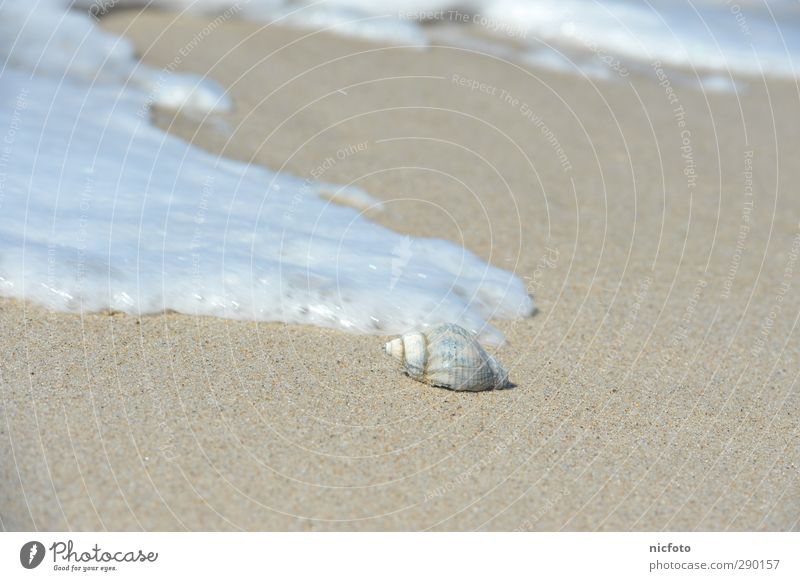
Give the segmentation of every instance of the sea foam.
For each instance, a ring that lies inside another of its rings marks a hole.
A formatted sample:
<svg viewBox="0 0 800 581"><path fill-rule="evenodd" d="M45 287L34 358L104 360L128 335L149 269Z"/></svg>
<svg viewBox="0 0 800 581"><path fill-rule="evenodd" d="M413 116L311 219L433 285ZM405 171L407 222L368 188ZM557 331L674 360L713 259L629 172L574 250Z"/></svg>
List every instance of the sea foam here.
<svg viewBox="0 0 800 581"><path fill-rule="evenodd" d="M377 204L364 190L314 182L212 155L152 126L149 111L152 104L212 112L225 110L232 105L222 89L209 79L158 72L138 64L127 41L97 29L86 13L66 12L67 4L51 0L28 5L24 0L7 0L0 8L0 55L4 60L0 85L0 294L39 302L51 309L78 312L110 309L138 315L173 310L188 314L318 325L358 332L395 333L448 321L458 323L497 343L503 338L487 321L492 317L512 318L529 315L535 309L522 281L508 271L496 268L464 249L447 241L406 237L371 222L359 211L330 201L343 199L362 208Z"/></svg>
<svg viewBox="0 0 800 581"><path fill-rule="evenodd" d="M442 37L429 32L438 24L469 26L496 36L508 38L521 47L514 58L531 65L594 78L617 80L630 70L647 75L651 63L658 61L664 65L696 72L698 88L707 87L711 76L710 87L721 89L720 75L737 76L795 78L800 60L800 8L794 0L350 0L152 0L155 4L168 8L210 13L235 5L238 18L324 30L348 36L419 47ZM77 0L82 4L138 4L141 0ZM466 35L447 44L475 44ZM735 90L735 81L729 81L728 89Z"/></svg>

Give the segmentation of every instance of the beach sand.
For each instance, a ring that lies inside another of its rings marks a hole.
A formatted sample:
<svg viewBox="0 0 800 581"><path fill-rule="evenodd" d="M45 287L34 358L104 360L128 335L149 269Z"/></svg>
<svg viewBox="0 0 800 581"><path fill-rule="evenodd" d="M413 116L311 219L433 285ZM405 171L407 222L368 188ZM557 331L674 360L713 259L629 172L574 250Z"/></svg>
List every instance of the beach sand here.
<svg viewBox="0 0 800 581"><path fill-rule="evenodd" d="M496 322L509 342L495 351L511 372L514 389L473 394L428 387L404 377L383 350L385 337L348 334L333 330L178 315L66 314L7 299L0 301L0 523L6 530L787 530L800 528L800 470L799 403L800 228L798 90L794 83L754 81L741 93L700 93L668 75L661 87L653 74L606 82L532 69L488 55L443 46L425 51L373 45L322 33L153 13L114 12L102 26L132 39L146 64L208 75L228 87L237 107L232 114L205 119L155 112L158 124L214 153L309 177L321 166L323 181L360 185L386 205L371 218L404 234L448 239L525 278L539 308L532 318Z"/></svg>

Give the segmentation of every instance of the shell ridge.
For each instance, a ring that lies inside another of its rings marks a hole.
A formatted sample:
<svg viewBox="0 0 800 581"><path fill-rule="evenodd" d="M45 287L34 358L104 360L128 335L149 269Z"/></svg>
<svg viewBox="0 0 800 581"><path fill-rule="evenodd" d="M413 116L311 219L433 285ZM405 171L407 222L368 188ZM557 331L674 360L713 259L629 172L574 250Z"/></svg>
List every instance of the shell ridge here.
<svg viewBox="0 0 800 581"><path fill-rule="evenodd" d="M414 379L424 383L460 391L479 391L508 386L508 372L494 357L486 352L478 341L476 336L465 329L454 324L442 324L427 332L415 331L403 334L399 339L403 347L401 356L397 358L398 347L390 353L390 344L395 344L396 339L386 344L386 351L402 363L404 372Z"/></svg>

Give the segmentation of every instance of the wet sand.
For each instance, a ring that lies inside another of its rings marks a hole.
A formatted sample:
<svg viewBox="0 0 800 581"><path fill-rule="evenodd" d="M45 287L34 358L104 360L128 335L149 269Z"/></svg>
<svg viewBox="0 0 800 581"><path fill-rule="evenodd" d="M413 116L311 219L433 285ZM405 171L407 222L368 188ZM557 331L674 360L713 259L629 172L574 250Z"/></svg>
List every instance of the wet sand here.
<svg viewBox="0 0 800 581"><path fill-rule="evenodd" d="M332 330L166 314L141 318L117 314L66 315L12 300L0 300L0 523L4 529L77 530L788 530L800 527L800 444L798 414L800 248L798 92L792 83L753 81L743 93L700 93L666 75L671 92L646 75L606 82L532 69L473 51L444 47L424 51L373 45L324 34L233 21L219 22L198 35L210 21L161 13L119 12L102 21L105 28L132 38L145 63L208 75L228 87L238 109L230 115L205 119L155 112L159 125L212 152L306 177L325 164L324 181L357 184L385 202L385 211L372 218L402 233L452 240L524 278L540 309L532 319L496 322L510 341L494 352L510 368L514 389L473 394L426 387L401 375L383 351L384 337L351 335Z"/></svg>

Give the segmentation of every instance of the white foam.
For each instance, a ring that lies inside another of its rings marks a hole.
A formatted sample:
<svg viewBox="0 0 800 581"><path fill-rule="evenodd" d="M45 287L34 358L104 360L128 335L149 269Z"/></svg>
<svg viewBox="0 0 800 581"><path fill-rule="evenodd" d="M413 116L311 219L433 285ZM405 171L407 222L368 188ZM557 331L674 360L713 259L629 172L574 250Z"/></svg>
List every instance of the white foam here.
<svg viewBox="0 0 800 581"><path fill-rule="evenodd" d="M522 281L509 272L491 266L463 248L441 240L408 238L372 223L355 210L329 201L326 197L363 208L377 204L365 191L310 181L216 157L154 127L149 120L150 103L212 111L228 106L224 93L206 79L158 72L138 66L128 42L96 30L85 15L63 13L65 4L41 1L28 11L23 1L5 1L0 10L5 33L0 48L6 59L0 81L0 294L39 302L53 309L69 311L117 310L137 314L172 310L192 314L319 325L361 332L396 333L448 321L459 323L496 343L502 336L486 322L491 317L518 317L530 314L534 308ZM62 43L69 43L74 59L64 58Z"/></svg>
<svg viewBox="0 0 800 581"><path fill-rule="evenodd" d="M781 17L776 20L764 4L727 2L723 0L701 2L685 0L652 0L645 2L626 0L606 0L602 2L587 2L579 0L540 0L534 3L520 0L497 0L483 4L487 13L492 18L524 28L526 40L554 42L590 51L597 50L634 61L652 62L657 60L671 66L758 76L763 74L793 78L797 71L797 60L800 55L800 19L787 3L781 2L770 5Z"/></svg>
<svg viewBox="0 0 800 581"><path fill-rule="evenodd" d="M412 21L395 18L390 12L361 10L357 2L327 3L323 2L301 7L292 3L277 7L269 4L249 3L243 6L241 16L248 19L277 23L315 30L321 30L374 42L389 44L400 44L410 46L426 46L427 39L423 31Z"/></svg>
<svg viewBox="0 0 800 581"><path fill-rule="evenodd" d="M612 75L609 69L595 59L570 57L554 49L548 48L540 48L523 54L522 61L539 68L571 74L581 73L591 78L606 80L610 79Z"/></svg>
<svg viewBox="0 0 800 581"><path fill-rule="evenodd" d="M529 64L592 77L612 79L617 77L618 66L608 75L601 69L610 67L603 60L621 61L626 68L658 61L667 66L699 70L699 76L725 74L795 78L800 60L800 8L794 0L434 0L253 0L244 3L232 0L154 0L154 4L169 8L211 13L233 6L237 17L328 31L378 42L424 46L429 40L419 22L427 21L478 26L500 37L510 37L529 46L518 57ZM570 63L561 63L543 44L587 52ZM141 0L75 0L83 7L141 5Z"/></svg>
<svg viewBox="0 0 800 581"><path fill-rule="evenodd" d="M147 103L178 109L210 111L227 111L233 106L220 86L212 80L186 74L177 77L138 63L131 44L125 39L98 29L87 14L67 10L69 0L6 0L0 7L0 62L4 69L30 70L34 75L68 79L90 83L132 85L148 90Z"/></svg>

